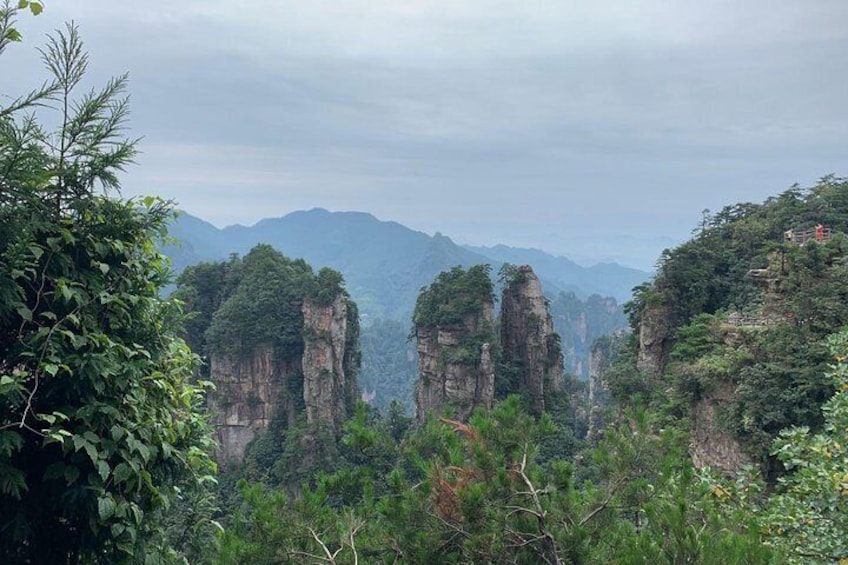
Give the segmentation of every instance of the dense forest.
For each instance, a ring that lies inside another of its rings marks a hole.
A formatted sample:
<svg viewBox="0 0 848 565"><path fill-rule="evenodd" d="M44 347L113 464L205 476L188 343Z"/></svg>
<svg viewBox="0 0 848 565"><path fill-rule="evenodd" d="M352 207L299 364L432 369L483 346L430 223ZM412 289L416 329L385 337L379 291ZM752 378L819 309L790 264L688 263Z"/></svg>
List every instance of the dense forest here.
<svg viewBox="0 0 848 565"><path fill-rule="evenodd" d="M49 75L43 86L0 107L0 556L4 563L414 563L841 563L848 560L848 237L848 180L830 176L809 189L794 187L762 204L738 204L706 217L691 240L661 255L655 279L637 288L627 310L632 332L602 341L595 349L605 358L596 385L608 390L610 401L590 408L584 385L561 373L540 392L545 402L527 394L527 361L503 355L512 337L494 326L494 284L487 264L444 270L419 292L412 320L415 339L428 330L435 343L454 347L436 368L451 364L493 374L493 401L459 417L450 404L415 421L400 402L374 407L360 400L357 383L362 347L380 347L360 339L359 315L341 274L258 244L243 256L191 266L179 277L175 294L164 295L172 273L159 247L174 213L172 204L154 198L124 199L117 177L137 151L126 133L126 77L110 80L99 90L79 93L89 60L76 27L70 25L51 37L41 53ZM536 290L538 311L509 314L545 339L525 353L543 368L561 372L560 339L546 330L558 311ZM0 3L0 52L20 37L13 26L18 4ZM500 272L506 298L529 279L530 268L508 266ZM587 409L601 413L597 434L586 435ZM408 369L399 350L380 374ZM557 357L534 358L544 342ZM399 327L376 327L391 335Z"/></svg>

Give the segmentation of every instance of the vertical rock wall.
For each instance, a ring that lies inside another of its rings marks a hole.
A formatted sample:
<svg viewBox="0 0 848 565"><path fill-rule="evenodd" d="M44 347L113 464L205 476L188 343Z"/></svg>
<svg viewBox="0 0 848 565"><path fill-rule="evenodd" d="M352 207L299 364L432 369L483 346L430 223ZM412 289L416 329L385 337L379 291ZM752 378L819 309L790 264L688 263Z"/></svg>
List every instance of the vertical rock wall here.
<svg viewBox="0 0 848 565"><path fill-rule="evenodd" d="M673 322L671 309L661 304L647 304L644 309L639 329L639 348L637 360L637 369L644 372L660 373L665 369L672 346L672 332Z"/></svg>
<svg viewBox="0 0 848 565"><path fill-rule="evenodd" d="M419 377L416 390L416 416L419 422L423 422L430 411L438 413L447 405L453 408L455 417L465 420L476 407L491 408L494 396L494 367L488 342L473 346L474 337L492 326L494 322L493 304L487 302L480 312L466 316L462 324L448 327L438 326L422 326L416 328L419 359Z"/></svg>
<svg viewBox="0 0 848 565"><path fill-rule="evenodd" d="M351 412L356 399L355 375L350 374L351 355L348 349L348 317L347 302L344 296L340 295L330 304L325 306L318 305L308 298L304 299L302 309L304 320L304 350L302 360L302 366L304 378L303 397L306 407L307 422L312 425L329 427L335 434L340 433L344 422Z"/></svg>
<svg viewBox="0 0 848 565"><path fill-rule="evenodd" d="M629 330L622 329L603 337L596 339L592 345L589 363L589 378L588 382L589 396L588 437L593 440L601 439L605 427L604 416L604 408L611 403L610 391L605 375L606 371L611 367L615 360L619 350L629 335Z"/></svg>
<svg viewBox="0 0 848 565"><path fill-rule="evenodd" d="M232 459L241 460L247 446L259 432L266 430L274 417L283 418L288 425L293 425L297 415L298 398L292 398L286 383L293 373L300 371L299 363L293 364L277 359L272 346L260 346L247 356L212 355L210 361L211 378L216 385L216 390L209 395L209 412L214 415L219 447L218 458L222 463Z"/></svg>
<svg viewBox="0 0 848 565"><path fill-rule="evenodd" d="M340 434L343 423L353 410L357 396L355 376L358 365L355 340L349 339L356 328L351 327L346 297L340 294L329 305L318 305L306 297L302 302L304 343L302 356L281 360L271 345L260 346L240 356L212 355L210 359L210 377L218 389L209 396L209 412L214 415L219 445L218 461L243 460L246 447L260 433L268 429L273 420L278 419L287 427L294 425L299 415L305 409L307 422L314 427L326 427L335 434Z"/></svg>
<svg viewBox="0 0 848 565"><path fill-rule="evenodd" d="M559 388L563 371L563 358L558 335L554 330L552 320L540 281L529 266L517 267L517 275L503 291L501 319L501 342L504 362L519 371L520 379L519 383L520 391L528 395L534 412L539 415L544 411L546 394Z"/></svg>
<svg viewBox="0 0 848 565"><path fill-rule="evenodd" d="M744 452L739 442L728 432L721 428L717 420L717 411L731 402L735 392L734 384L726 382L716 382L709 393L704 394L692 404L692 427L690 443L690 451L693 464L699 468L708 467L729 475L734 475L745 466L754 464L753 459Z"/></svg>

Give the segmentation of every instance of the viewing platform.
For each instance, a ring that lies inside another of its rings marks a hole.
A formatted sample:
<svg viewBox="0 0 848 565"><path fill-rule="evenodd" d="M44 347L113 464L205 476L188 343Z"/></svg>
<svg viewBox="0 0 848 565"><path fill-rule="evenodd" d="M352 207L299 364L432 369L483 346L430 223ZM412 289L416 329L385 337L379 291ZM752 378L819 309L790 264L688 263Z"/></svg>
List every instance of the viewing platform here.
<svg viewBox="0 0 848 565"><path fill-rule="evenodd" d="M803 244L810 241L825 241L831 239L833 236L833 229L819 225L813 228L806 230L787 230L784 234L784 240L788 243Z"/></svg>

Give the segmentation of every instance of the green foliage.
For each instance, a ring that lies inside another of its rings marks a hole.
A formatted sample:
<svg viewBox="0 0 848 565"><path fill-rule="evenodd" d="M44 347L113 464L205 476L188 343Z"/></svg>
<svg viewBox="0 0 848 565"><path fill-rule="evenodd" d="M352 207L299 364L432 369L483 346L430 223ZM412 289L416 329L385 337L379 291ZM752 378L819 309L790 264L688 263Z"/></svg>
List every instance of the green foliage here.
<svg viewBox="0 0 848 565"><path fill-rule="evenodd" d="M698 313L714 313L721 309L739 308L751 302L760 293L755 284L746 274L750 269L762 267L768 263L770 254L777 249L792 256L808 257L815 275L819 275L826 259L813 259L823 254L833 259L833 253L824 249L838 248L841 256L844 243L832 241L823 246L814 244L805 245L783 244L785 230L807 228L820 222L837 233L848 232L848 209L844 208L848 191L848 180L828 175L811 189L803 190L797 186L762 204L739 204L727 207L709 218L694 238L675 249L663 253L653 290L664 303L673 305L675 314L682 324ZM789 273L797 272L791 267L783 265Z"/></svg>
<svg viewBox="0 0 848 565"><path fill-rule="evenodd" d="M510 263L503 263L498 271L498 282L501 287L505 288L522 284L526 281L526 275L520 271L518 267Z"/></svg>
<svg viewBox="0 0 848 565"><path fill-rule="evenodd" d="M231 295L241 279L241 260L236 256L232 256L227 262L209 263L201 263L186 268L177 279L177 289L171 296L182 302L186 311L190 313L184 323L184 339L191 349L206 359L201 371L205 377L209 377L209 368L206 332L212 322L214 315L226 299Z"/></svg>
<svg viewBox="0 0 848 565"><path fill-rule="evenodd" d="M48 134L30 117L11 110L0 117L0 391L0 553L10 562L36 563L179 561L196 555L199 540L209 542L211 503L206 487L214 480L209 427L200 412L205 384L192 381L197 359L175 333L183 316L176 302L160 300L159 291L170 275L166 259L156 251L156 242L173 216L170 204L152 198L125 201L98 194L96 187L117 188L117 172L134 156L134 144L121 136L126 107L123 78L110 81L104 89L71 99L88 65L76 28L70 27L50 40L43 56L62 92L59 106L73 111L60 111L58 132Z"/></svg>
<svg viewBox="0 0 848 565"><path fill-rule="evenodd" d="M37 0L19 0L14 4L9 0L5 0L0 7L0 55L9 43L22 41L22 35L15 27L15 17L19 11L28 9L32 15L37 16L43 11L44 3Z"/></svg>
<svg viewBox="0 0 848 565"><path fill-rule="evenodd" d="M807 426L818 429L822 423L820 407L832 392L830 381L823 375L828 357L827 348L821 343L810 343L799 339L799 332L790 326L755 335L750 347L753 361L740 368L736 377L738 384L735 396L727 408L726 427L732 431L752 453L765 458L773 440L782 429L792 426Z"/></svg>
<svg viewBox="0 0 848 565"><path fill-rule="evenodd" d="M611 398L625 406L632 402L653 405L654 397L663 394L662 384L655 374L640 371L636 369L638 348L638 337L632 333L625 339L616 352L615 360L612 364L604 373L604 379L609 389Z"/></svg>
<svg viewBox="0 0 848 565"><path fill-rule="evenodd" d="M207 351L238 356L251 353L258 345L271 345L280 359L294 359L303 353L303 329L302 299L314 290L315 280L311 267L304 260L291 260L267 245L258 245L245 256L238 267L239 273L238 283L213 315L205 335Z"/></svg>
<svg viewBox="0 0 848 565"><path fill-rule="evenodd" d="M311 297L316 304L320 306L328 306L340 295L348 295L344 289L344 279L340 272L325 267L318 271L314 287L311 292Z"/></svg>
<svg viewBox="0 0 848 565"><path fill-rule="evenodd" d="M321 474L296 497L285 497L273 491L243 485L242 502L233 525L222 538L221 563L315 562L341 563L644 563L647 557L662 563L764 563L776 561L774 552L760 542L759 528L744 521L746 517L724 507L716 498L709 482L699 479L682 457L684 442L675 433L654 434L648 413L638 411L609 432L597 449L576 464L556 457L540 465L537 454L560 433L547 414L536 420L521 409L520 399L516 395L495 406L489 414L475 413L468 423L430 419L424 426L397 441L384 421L370 420L363 408L346 428L345 445L361 458L332 474Z"/></svg>
<svg viewBox="0 0 848 565"><path fill-rule="evenodd" d="M836 361L828 375L837 392L821 407L825 422L820 433L811 434L808 427L795 427L783 431L773 445L773 452L788 469L789 474L780 479L777 492L769 499L765 509L764 527L769 543L787 550L794 563L830 563L848 560L848 438L848 332L843 332L830 338L829 343Z"/></svg>
<svg viewBox="0 0 848 565"><path fill-rule="evenodd" d="M795 187L759 205L745 204L730 206L716 214L708 216L690 241L663 254L653 283L638 287L627 309L636 337L645 331L661 366L662 375L645 375L637 369L638 339L632 340L629 351L623 351L607 379L616 398L625 403L635 393L684 426L690 404L707 394L721 390L717 413L719 424L739 441L744 451L762 463L771 481L779 470L768 454L771 443L783 427L806 426L816 429L822 424L819 407L830 395L830 384L821 376L828 356L822 344L825 337L848 323L848 245L844 233L848 228L848 181L830 176L808 190ZM810 228L820 222L835 232L831 239L800 244L785 241L784 231Z"/></svg>
<svg viewBox="0 0 848 565"><path fill-rule="evenodd" d="M184 301L192 316L186 325L186 339L198 351L206 355L215 353L239 356L249 354L258 346L272 346L278 358L291 360L299 357L303 350L303 299L308 296L317 306L327 306L340 296L347 298L342 275L331 269L323 268L316 275L303 259L290 259L267 244L259 244L242 258L233 254L227 262L203 263L188 267L178 279L174 296ZM358 339L358 313L355 304L348 300L348 339L353 345ZM358 348L351 348L352 353L358 352Z"/></svg>
<svg viewBox="0 0 848 565"><path fill-rule="evenodd" d="M491 265L475 265L466 270L459 266L439 274L431 285L422 289L417 301L413 315L413 323L417 326L447 326L461 324L466 316L479 314L486 304L494 304L494 288L490 275Z"/></svg>

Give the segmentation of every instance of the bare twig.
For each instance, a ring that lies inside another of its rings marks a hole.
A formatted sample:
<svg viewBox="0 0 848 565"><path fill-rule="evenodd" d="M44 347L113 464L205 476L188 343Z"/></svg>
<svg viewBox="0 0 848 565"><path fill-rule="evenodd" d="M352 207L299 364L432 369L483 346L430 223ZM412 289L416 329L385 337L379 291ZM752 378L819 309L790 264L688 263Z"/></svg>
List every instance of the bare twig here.
<svg viewBox="0 0 848 565"><path fill-rule="evenodd" d="M527 457L528 447L525 445L521 462L518 472L528 490L526 494L530 496L536 512L529 511L536 516L540 533L540 538L546 540L550 550L550 555L553 559L552 563L556 565L562 565L562 561L559 554L556 542L547 525L547 514L543 507L539 496L544 490L536 489L530 480L526 473ZM546 562L550 562L548 556L543 553L542 557Z"/></svg>
<svg viewBox="0 0 848 565"><path fill-rule="evenodd" d="M312 528L308 528L308 530L317 543L318 543L325 553L326 557L325 561L334 565L336 563L335 558L338 552L332 554L326 545Z"/></svg>

